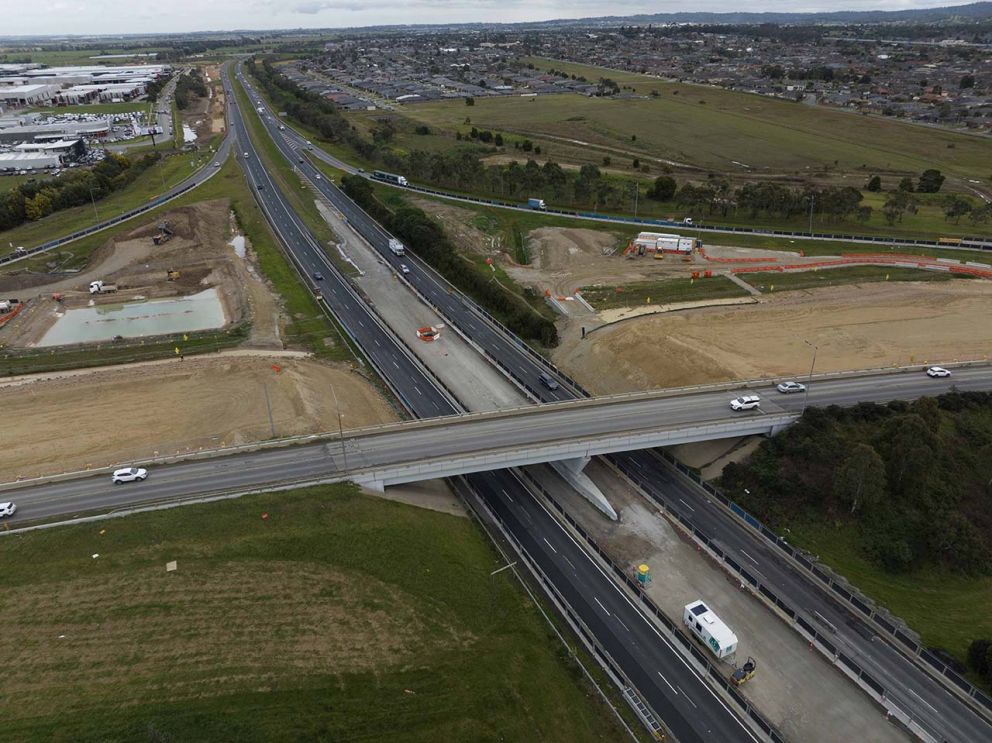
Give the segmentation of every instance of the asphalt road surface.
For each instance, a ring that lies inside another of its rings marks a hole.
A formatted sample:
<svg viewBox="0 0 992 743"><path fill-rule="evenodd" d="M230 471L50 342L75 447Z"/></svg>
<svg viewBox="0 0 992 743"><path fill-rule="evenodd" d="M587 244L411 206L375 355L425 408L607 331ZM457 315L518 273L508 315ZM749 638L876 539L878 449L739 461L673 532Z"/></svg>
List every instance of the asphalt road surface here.
<svg viewBox="0 0 992 743"><path fill-rule="evenodd" d="M992 741L992 725L947 687L918 666L917 662L871 633L867 625L856 618L852 620L812 579L795 572L783 556L768 553L762 541L709 502L708 494L700 488L672 477L671 470L649 451L611 456L646 473L643 484L651 495L680 510L705 533L714 536L723 543L746 545L749 554L756 550L763 555L763 570L776 576L779 594L793 605L842 619L835 623L838 642L857 651L851 654L885 686L887 695L939 741ZM405 263L412 269L407 278L445 318L480 346L491 360L526 387L543 403L575 398L576 394L564 383L552 392L537 382L540 372L555 373L546 361L533 354L520 340L490 320L481 309L410 254L400 259L388 250L388 233L325 178L316 179L319 174L309 161L311 150L292 129L279 130L278 119L269 111L264 123L279 147L392 266ZM874 385L856 392L856 399L885 401L905 396L917 397L925 392L895 388L905 384L900 376L892 389L879 389ZM842 405L843 397L819 396L820 382L811 390L810 403ZM976 389L990 389L987 379L975 381ZM783 405L802 406L799 394ZM953 379L965 385L965 375L958 372ZM252 98L265 108L261 98L252 94Z"/></svg>

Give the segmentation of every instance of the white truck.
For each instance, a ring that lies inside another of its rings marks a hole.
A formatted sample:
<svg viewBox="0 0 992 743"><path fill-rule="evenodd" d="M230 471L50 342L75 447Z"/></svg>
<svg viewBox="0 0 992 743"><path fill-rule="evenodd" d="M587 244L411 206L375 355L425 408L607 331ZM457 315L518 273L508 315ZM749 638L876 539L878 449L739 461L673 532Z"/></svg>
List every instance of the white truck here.
<svg viewBox="0 0 992 743"><path fill-rule="evenodd" d="M118 285L111 283L107 283L102 280L95 280L89 284L89 294L98 294L115 293L118 289Z"/></svg>
<svg viewBox="0 0 992 743"><path fill-rule="evenodd" d="M683 622L689 631L706 646L718 659L722 659L733 654L737 650L738 638L701 599L684 606Z"/></svg>
<svg viewBox="0 0 992 743"><path fill-rule="evenodd" d="M392 253L397 256L405 256L405 247L402 242L395 238L389 238L389 248Z"/></svg>
<svg viewBox="0 0 992 743"><path fill-rule="evenodd" d="M534 210L539 210L543 211L547 209L544 199L533 198L529 198L527 204L528 207Z"/></svg>

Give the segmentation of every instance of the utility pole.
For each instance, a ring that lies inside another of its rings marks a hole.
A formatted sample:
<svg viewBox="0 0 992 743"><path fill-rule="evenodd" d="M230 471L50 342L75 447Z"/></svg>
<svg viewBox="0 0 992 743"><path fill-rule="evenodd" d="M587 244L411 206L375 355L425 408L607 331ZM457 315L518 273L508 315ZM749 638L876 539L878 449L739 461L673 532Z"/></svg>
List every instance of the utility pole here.
<svg viewBox="0 0 992 743"><path fill-rule="evenodd" d="M343 428L342 415L334 386L330 385L337 415L339 430L339 438L341 445L341 451L343 462L343 469L347 471L347 459L345 443L343 433Z"/></svg>
<svg viewBox="0 0 992 743"><path fill-rule="evenodd" d="M91 202L93 207L96 220L99 221L99 217L94 194L93 190L91 187L88 189L91 197Z"/></svg>
<svg viewBox="0 0 992 743"><path fill-rule="evenodd" d="M813 349L813 355L807 382L806 388L804 392L804 399L802 413L804 414L806 410L808 402L809 391L811 384L812 377L815 364L818 347L804 338L804 343Z"/></svg>
<svg viewBox="0 0 992 743"><path fill-rule="evenodd" d="M813 232L813 215L815 200L815 194L811 193L810 196L810 201L809 224L809 233L812 238Z"/></svg>
<svg viewBox="0 0 992 743"><path fill-rule="evenodd" d="M639 186L635 181L633 184L634 192L634 218L636 221L638 208Z"/></svg>

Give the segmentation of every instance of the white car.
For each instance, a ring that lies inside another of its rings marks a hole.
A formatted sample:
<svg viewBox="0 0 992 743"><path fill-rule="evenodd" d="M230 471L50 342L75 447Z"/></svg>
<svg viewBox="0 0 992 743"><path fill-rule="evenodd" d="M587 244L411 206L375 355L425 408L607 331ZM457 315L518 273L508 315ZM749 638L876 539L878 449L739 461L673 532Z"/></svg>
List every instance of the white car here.
<svg viewBox="0 0 992 743"><path fill-rule="evenodd" d="M12 516L16 511L16 505L12 502L4 502L0 504L0 518L6 518Z"/></svg>
<svg viewBox="0 0 992 743"><path fill-rule="evenodd" d="M806 390L806 386L796 381L785 381L777 385L777 390L781 393L785 394L803 392Z"/></svg>
<svg viewBox="0 0 992 743"><path fill-rule="evenodd" d="M735 411L739 411L756 409L760 407L760 397L756 395L748 395L736 398L730 402L730 407Z"/></svg>
<svg viewBox="0 0 992 743"><path fill-rule="evenodd" d="M409 267L405 264L401 264L400 268L402 273L407 275L410 271Z"/></svg>
<svg viewBox="0 0 992 743"><path fill-rule="evenodd" d="M119 484L136 481L142 481L146 479L148 474L146 469L133 467L131 468L125 468L117 470L113 473L112 480L114 484Z"/></svg>
<svg viewBox="0 0 992 743"><path fill-rule="evenodd" d="M951 372L943 367L935 366L927 368L926 373L929 376L934 378L941 377L947 377L951 376Z"/></svg>

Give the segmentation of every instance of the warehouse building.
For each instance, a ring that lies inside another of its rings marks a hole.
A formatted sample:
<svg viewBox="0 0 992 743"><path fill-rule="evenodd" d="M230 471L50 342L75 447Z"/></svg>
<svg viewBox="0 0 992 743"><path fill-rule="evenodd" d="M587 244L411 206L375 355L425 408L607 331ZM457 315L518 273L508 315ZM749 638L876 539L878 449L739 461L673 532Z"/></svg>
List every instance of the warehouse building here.
<svg viewBox="0 0 992 743"><path fill-rule="evenodd" d="M49 102L59 91L59 86L48 84L27 84L23 85L0 86L0 105L7 107L17 107L43 105Z"/></svg>
<svg viewBox="0 0 992 743"><path fill-rule="evenodd" d="M39 170L58 167L60 163L60 158L58 154L43 153L9 152L0 154L0 172L6 172L28 170Z"/></svg>
<svg viewBox="0 0 992 743"><path fill-rule="evenodd" d="M23 142L33 142L57 139L89 139L106 137L112 129L111 119L107 117L92 121L70 121L52 124L21 126L13 126L0 129L0 144L11 144Z"/></svg>

